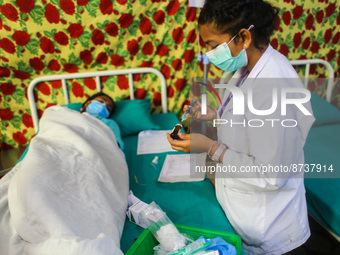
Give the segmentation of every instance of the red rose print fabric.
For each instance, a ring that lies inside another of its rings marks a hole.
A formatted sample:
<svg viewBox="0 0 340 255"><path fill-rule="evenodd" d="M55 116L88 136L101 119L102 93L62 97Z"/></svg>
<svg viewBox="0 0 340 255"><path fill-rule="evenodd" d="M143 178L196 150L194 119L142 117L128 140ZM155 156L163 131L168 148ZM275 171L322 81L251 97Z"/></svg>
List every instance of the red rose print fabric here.
<svg viewBox="0 0 340 255"><path fill-rule="evenodd" d="M137 0L52 0L48 1L24 0L0 0L0 143L2 150L28 144L35 131L27 98L27 89L31 80L43 75L144 67L152 67L162 72L167 83L168 110L180 115L183 105L188 103L190 85L189 80L197 63L198 42L204 50L204 43L200 39L197 28L197 20L200 10L188 6L188 0L155 1ZM277 20L276 29L271 41L272 46L290 59L319 58L329 61L339 77L340 55L339 57L340 25L339 4L334 0L281 1L271 0L273 4L280 8L280 16ZM156 77L149 75L134 75L133 79L136 87L135 94L136 99L151 98L152 112L161 112L161 89ZM40 116L46 108L52 105L64 103L63 94L60 81L40 83L34 91ZM101 77L102 89L116 100L129 99L129 91L128 76ZM96 82L94 78L67 80L71 102L82 102L96 91ZM340 107L340 84L334 87L332 103ZM311 73L318 77L326 74L324 69L318 66L311 66ZM211 66L209 72L209 77L213 78L220 77L221 71ZM203 76L203 66L201 62L196 70L198 76ZM324 85L321 85L316 90L324 94Z"/></svg>

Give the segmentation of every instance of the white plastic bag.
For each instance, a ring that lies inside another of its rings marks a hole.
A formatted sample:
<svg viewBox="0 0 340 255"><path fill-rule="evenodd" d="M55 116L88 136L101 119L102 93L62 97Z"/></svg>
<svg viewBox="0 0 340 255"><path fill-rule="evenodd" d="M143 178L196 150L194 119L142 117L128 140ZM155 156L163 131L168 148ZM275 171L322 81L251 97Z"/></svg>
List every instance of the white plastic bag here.
<svg viewBox="0 0 340 255"><path fill-rule="evenodd" d="M160 244L155 247L155 254L159 255L166 254L172 251L176 250L181 249L186 246L188 238L181 234L176 227L167 216L165 212L154 202L151 202L140 214L141 218L144 223L155 237Z"/></svg>

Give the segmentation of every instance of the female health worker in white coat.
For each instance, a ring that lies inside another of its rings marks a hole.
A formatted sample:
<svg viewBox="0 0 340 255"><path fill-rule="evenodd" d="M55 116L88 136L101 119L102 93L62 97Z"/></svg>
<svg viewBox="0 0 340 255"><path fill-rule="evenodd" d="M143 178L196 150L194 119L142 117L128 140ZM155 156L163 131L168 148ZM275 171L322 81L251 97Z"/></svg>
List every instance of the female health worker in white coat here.
<svg viewBox="0 0 340 255"><path fill-rule="evenodd" d="M191 118L198 120L212 120L221 119L245 124L232 125L225 124L217 125L217 142L200 133L180 134L181 140L173 140L168 133L168 139L173 149L188 152L205 152L221 166L231 166L238 170L247 168L262 169L270 166L280 170L272 173L258 171L244 173L236 172L216 172L215 180L216 196L234 230L242 238L242 244L246 254L285 254L302 245L310 236L303 178L304 153L303 148L306 138L314 120L309 100L302 105L287 104L285 114L282 113L281 104L277 104L276 110L265 116L256 114L245 104L244 115L233 115L233 99L227 89L221 106L217 111L207 106L207 113L202 116L200 103L195 104L191 112ZM207 56L213 64L225 71L236 71L229 83L239 87L245 98L251 97L255 109L269 110L273 104L273 92L276 88L278 98L284 89L303 90L303 85L296 72L286 58L270 46L269 42L274 30L278 10L262 0L206 0L198 20L200 34L208 48ZM303 98L303 93L292 93L291 100ZM293 119L295 124L288 125ZM256 127L260 123L266 123ZM286 167L284 172L282 166Z"/></svg>

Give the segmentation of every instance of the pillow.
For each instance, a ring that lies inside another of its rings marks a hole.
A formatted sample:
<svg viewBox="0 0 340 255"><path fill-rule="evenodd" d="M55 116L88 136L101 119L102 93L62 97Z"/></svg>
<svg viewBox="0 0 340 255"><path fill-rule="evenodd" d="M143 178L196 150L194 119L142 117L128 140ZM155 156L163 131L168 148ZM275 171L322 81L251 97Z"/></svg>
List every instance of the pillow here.
<svg viewBox="0 0 340 255"><path fill-rule="evenodd" d="M64 105L63 106L76 111L80 112L81 106L82 108L82 103L72 103Z"/></svg>
<svg viewBox="0 0 340 255"><path fill-rule="evenodd" d="M314 115L315 119L316 119L314 123L313 122L313 127L318 126L326 125L336 123L340 123L340 110L338 109L334 106L326 101L316 94L315 93L311 93L311 102Z"/></svg>
<svg viewBox="0 0 340 255"><path fill-rule="evenodd" d="M114 114L110 118L117 122L120 128L121 134L123 136L132 135L144 130L160 129L160 126L156 125L152 120L150 110L150 103L151 99L144 99L142 100L129 100L115 101L116 108ZM82 108L82 103L69 103L71 104L63 105L73 110L80 112L81 106Z"/></svg>
<svg viewBox="0 0 340 255"><path fill-rule="evenodd" d="M159 130L160 126L156 125L152 120L150 110L150 103L151 99L145 99L141 100L131 100L115 101L116 109L114 113L111 118L117 122L120 128L122 136L132 135L144 130L150 130L154 129Z"/></svg>

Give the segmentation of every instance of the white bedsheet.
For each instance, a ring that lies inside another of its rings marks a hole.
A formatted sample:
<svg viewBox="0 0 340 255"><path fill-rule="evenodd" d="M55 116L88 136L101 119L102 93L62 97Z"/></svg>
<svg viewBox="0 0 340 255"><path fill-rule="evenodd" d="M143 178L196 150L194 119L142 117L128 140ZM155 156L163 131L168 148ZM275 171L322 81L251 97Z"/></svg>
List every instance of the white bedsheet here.
<svg viewBox="0 0 340 255"><path fill-rule="evenodd" d="M40 122L38 135L32 139L26 156L0 183L0 230L1 234L0 249L0 254L97 254L122 254L120 247L120 239L124 224L128 193L128 170L124 155L117 145L113 132L101 121L87 114L80 114L75 111L59 106L47 108ZM8 204L9 212L5 212L7 200L6 187L8 187ZM4 230L10 235L3 238L6 234Z"/></svg>

